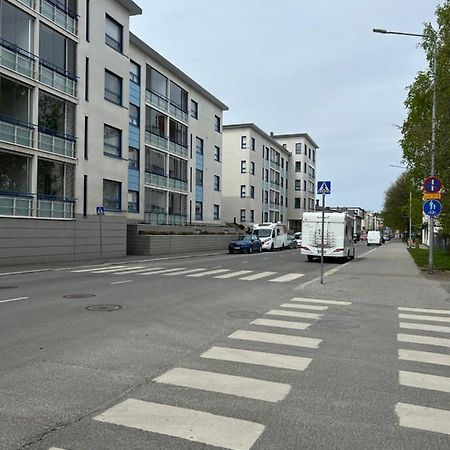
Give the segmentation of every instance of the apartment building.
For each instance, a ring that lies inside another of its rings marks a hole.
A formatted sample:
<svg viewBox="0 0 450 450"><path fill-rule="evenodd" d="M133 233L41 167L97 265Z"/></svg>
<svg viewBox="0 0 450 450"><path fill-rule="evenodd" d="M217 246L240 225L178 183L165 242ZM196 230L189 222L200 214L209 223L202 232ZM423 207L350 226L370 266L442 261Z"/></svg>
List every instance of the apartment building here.
<svg viewBox="0 0 450 450"><path fill-rule="evenodd" d="M108 257L123 255L126 251L126 226L129 221L155 224L220 221L221 212L220 189L221 184L222 114L227 107L129 31L129 17L143 12L132 0L0 0L0 230L0 264L89 259L101 255ZM97 207L104 207L105 214L101 220L96 214L102 210Z"/></svg>
<svg viewBox="0 0 450 450"><path fill-rule="evenodd" d="M254 223L265 222L285 222L287 218L288 202L288 181L290 152L271 136L252 123L225 125L223 129L224 156L223 161L223 187L222 194L223 216L225 222L234 222L242 224L248 227Z"/></svg>

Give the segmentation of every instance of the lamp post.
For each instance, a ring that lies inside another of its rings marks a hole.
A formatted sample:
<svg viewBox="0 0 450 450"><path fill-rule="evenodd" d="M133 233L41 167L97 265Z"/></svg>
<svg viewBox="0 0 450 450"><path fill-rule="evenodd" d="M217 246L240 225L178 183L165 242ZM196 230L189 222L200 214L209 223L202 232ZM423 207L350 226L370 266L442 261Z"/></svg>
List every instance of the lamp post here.
<svg viewBox="0 0 450 450"><path fill-rule="evenodd" d="M433 85L432 98L432 124L431 147L431 155L430 176L435 176L435 152L436 118L436 96L437 88L436 84L437 72L437 38L431 34L419 34L402 32L390 31L383 29L377 29L373 28L373 33L390 34L408 36L419 37L431 40L433 53L432 62ZM434 218L432 215L429 220L429 244L428 273L433 273L434 240Z"/></svg>

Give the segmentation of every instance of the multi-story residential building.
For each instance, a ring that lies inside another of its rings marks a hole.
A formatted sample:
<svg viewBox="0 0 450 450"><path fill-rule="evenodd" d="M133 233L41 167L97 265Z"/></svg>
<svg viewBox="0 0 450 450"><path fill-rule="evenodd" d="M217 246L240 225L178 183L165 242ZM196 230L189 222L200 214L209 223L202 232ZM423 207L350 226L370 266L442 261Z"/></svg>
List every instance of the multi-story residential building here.
<svg viewBox="0 0 450 450"><path fill-rule="evenodd" d="M222 198L223 217L226 222L234 222L249 226L255 223L286 221L286 214L288 202L288 180L290 152L268 134L252 123L228 125L223 126L224 135L223 182Z"/></svg>
<svg viewBox="0 0 450 450"><path fill-rule="evenodd" d="M316 161L318 146L310 136L306 133L297 133L293 134L273 135L272 137L288 151L292 155L289 164L289 200L287 214L287 222L290 230L301 231L301 227L303 212L314 211L315 206L316 166Z"/></svg>
<svg viewBox="0 0 450 450"><path fill-rule="evenodd" d="M222 113L227 107L129 31L129 18L142 12L132 0L39 0L0 0L0 229L0 263L6 263L93 258L99 255L99 222L103 227L103 256L116 256L126 254L126 221L157 223L185 223L189 221L219 221L221 213L220 190L221 183ZM98 205L104 207L106 213L101 223L96 215Z"/></svg>

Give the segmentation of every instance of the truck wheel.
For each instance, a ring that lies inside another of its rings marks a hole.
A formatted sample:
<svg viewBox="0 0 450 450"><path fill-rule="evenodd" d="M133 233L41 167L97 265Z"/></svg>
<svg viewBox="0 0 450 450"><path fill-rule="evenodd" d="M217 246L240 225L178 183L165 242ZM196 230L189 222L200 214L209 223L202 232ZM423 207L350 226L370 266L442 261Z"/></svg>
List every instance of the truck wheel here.
<svg viewBox="0 0 450 450"><path fill-rule="evenodd" d="M309 255L307 255L307 258L308 262L312 262L313 260L313 256Z"/></svg>

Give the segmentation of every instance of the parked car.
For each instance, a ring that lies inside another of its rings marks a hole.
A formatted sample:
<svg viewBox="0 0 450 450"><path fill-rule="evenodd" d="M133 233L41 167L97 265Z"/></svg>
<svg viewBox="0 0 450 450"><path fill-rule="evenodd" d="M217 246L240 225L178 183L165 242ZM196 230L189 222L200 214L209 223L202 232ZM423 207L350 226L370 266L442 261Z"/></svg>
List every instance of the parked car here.
<svg viewBox="0 0 450 450"><path fill-rule="evenodd" d="M302 232L295 232L293 236L297 243L298 247L300 247L302 242Z"/></svg>
<svg viewBox="0 0 450 450"><path fill-rule="evenodd" d="M253 235L240 235L230 242L228 249L230 254L237 252L243 253L244 252L253 253L254 251L261 253L262 251L262 243L257 236Z"/></svg>
<svg viewBox="0 0 450 450"><path fill-rule="evenodd" d="M288 235L287 240L287 248L291 249L295 249L298 248L298 244L296 239L295 239L293 235Z"/></svg>
<svg viewBox="0 0 450 450"><path fill-rule="evenodd" d="M369 231L367 237L367 244L368 246L373 245L377 245L381 246L383 242L383 239L381 235L380 231Z"/></svg>

